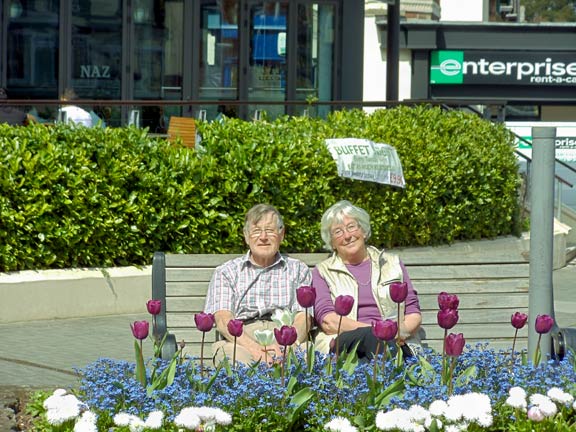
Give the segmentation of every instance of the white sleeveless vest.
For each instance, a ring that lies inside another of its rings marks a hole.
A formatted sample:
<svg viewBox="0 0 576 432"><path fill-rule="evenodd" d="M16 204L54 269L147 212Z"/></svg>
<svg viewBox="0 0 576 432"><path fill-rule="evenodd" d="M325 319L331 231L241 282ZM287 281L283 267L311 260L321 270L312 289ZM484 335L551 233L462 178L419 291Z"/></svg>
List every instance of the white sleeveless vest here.
<svg viewBox="0 0 576 432"><path fill-rule="evenodd" d="M369 245L367 250L372 264L371 272L372 292L383 319L398 320L398 305L391 300L389 294L389 287L392 282L403 282L403 273L398 256L379 250ZM325 280L330 288L332 301L341 295L351 295L355 301L354 307L347 317L357 321L358 284L356 280L348 270L340 257L334 253L331 257L317 265L319 273ZM315 349L328 354L330 341L335 338L336 334L329 335L319 330L315 338ZM400 310L400 320L403 321L405 304L402 302Z"/></svg>

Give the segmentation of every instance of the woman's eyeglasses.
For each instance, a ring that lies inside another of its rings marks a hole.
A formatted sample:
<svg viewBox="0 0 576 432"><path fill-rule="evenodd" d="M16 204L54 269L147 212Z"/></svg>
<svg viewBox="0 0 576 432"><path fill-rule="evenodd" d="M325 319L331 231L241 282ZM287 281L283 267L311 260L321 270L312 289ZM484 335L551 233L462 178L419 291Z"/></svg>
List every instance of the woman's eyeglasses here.
<svg viewBox="0 0 576 432"><path fill-rule="evenodd" d="M360 228L358 224L353 222L354 223L350 223L343 228L338 228L334 229L331 233L332 237L337 238L341 237L344 235L345 231L350 234L355 232Z"/></svg>

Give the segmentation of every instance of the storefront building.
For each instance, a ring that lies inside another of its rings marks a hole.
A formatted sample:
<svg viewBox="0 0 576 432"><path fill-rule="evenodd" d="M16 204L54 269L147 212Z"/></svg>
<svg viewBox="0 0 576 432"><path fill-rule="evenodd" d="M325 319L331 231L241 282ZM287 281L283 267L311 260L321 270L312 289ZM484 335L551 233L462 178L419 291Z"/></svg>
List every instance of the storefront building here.
<svg viewBox="0 0 576 432"><path fill-rule="evenodd" d="M55 100L71 87L82 100L119 101L176 101L173 105L104 105L93 107L110 126L125 124L131 110L139 110L141 124L155 131L165 129L167 119L172 115L214 118L220 113L250 119L256 110L264 109L272 116L285 113L298 114L307 109L306 101L362 100L362 72L364 4L353 0L298 0L270 1L248 0L4 0L0 12L0 86L6 88L10 99ZM41 119L53 120L56 106L33 106ZM279 102L263 107L258 102ZM331 109L328 105L317 109Z"/></svg>

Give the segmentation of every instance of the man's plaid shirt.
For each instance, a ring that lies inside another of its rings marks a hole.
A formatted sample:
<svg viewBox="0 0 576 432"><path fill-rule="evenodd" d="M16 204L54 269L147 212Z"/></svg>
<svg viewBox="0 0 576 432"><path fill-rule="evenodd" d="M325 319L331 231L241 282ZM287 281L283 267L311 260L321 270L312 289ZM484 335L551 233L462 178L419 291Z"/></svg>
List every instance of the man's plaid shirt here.
<svg viewBox="0 0 576 432"><path fill-rule="evenodd" d="M299 260L278 254L275 262L270 266L263 268L256 266L249 260L250 252L245 255L229 261L216 268L209 285L204 312L211 313L221 310L230 310L236 319L246 320L261 317L273 313L275 309L288 309L292 311L298 311L303 310L297 302L296 289L302 286L311 284L311 273L307 265Z"/></svg>

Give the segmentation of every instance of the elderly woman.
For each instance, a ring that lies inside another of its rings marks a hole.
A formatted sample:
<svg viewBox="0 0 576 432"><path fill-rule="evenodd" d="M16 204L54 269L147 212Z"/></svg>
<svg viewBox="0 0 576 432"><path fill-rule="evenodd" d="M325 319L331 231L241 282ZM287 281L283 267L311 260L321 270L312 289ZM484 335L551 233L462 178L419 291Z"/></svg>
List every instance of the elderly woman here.
<svg viewBox="0 0 576 432"><path fill-rule="evenodd" d="M316 320L320 329L315 341L317 350L326 353L338 343L340 352L348 351L358 343L357 353L359 357L373 358L378 341L372 333L371 329L372 321L386 319L398 320L398 306L390 297L390 285L394 282L407 282L408 294L405 301L401 305L399 343L405 356L411 356L419 343L417 334L421 324L421 317L418 299L404 265L397 256L366 245L371 234L370 217L366 211L345 200L335 204L324 213L321 222L321 235L326 247L334 253L316 266L312 275L317 297L314 309ZM335 310L335 299L341 295L351 295L354 299L354 305L351 312L342 318L339 336L337 335L340 317Z"/></svg>

